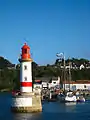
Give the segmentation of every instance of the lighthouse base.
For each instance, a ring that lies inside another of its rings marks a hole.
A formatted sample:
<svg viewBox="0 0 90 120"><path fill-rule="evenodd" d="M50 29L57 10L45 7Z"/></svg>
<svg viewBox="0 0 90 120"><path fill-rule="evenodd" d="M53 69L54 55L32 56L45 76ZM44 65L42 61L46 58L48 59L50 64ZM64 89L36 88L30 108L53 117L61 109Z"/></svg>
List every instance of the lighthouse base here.
<svg viewBox="0 0 90 120"><path fill-rule="evenodd" d="M14 112L26 112L24 113L29 112L41 112L42 110L41 100L41 96L39 95L29 94L31 95L27 94L29 95L25 94L27 95L24 94L23 95L19 95L15 96L12 97L12 101L11 110Z"/></svg>

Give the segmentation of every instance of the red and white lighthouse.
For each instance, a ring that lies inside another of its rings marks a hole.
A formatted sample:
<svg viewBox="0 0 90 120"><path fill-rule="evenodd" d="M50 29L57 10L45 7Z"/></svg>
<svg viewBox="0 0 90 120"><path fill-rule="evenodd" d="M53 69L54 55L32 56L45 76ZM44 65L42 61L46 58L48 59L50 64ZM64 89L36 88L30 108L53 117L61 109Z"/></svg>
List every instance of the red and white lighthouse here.
<svg viewBox="0 0 90 120"><path fill-rule="evenodd" d="M21 93L24 92L24 93L28 93L32 92L32 61L30 53L30 47L25 43L23 47L22 46L21 57L19 60L20 62L20 89Z"/></svg>
<svg viewBox="0 0 90 120"><path fill-rule="evenodd" d="M21 94L17 94L13 96L12 97L12 102L11 107L12 111L17 112L38 112L42 111L41 98L41 96L40 95L36 95L32 90L32 61L30 53L30 47L25 43L22 48L21 55L20 60L19 58L20 64L20 90Z"/></svg>

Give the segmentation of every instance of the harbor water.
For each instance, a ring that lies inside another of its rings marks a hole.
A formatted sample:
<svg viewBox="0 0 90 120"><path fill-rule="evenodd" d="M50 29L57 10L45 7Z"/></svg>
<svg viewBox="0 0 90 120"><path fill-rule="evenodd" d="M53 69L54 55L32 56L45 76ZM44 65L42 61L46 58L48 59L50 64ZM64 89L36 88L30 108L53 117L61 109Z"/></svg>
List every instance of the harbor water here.
<svg viewBox="0 0 90 120"><path fill-rule="evenodd" d="M0 93L0 120L90 120L90 102L89 100L84 103L68 103L52 102L43 102L42 105L43 109L42 113L32 113L34 114L28 113L12 113L10 110L11 98L11 94L7 93Z"/></svg>

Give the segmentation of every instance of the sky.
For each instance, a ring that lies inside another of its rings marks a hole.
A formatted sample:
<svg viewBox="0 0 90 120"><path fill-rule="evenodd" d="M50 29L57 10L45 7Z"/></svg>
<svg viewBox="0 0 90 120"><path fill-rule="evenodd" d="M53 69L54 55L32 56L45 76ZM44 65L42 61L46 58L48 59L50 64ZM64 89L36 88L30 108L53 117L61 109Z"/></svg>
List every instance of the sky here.
<svg viewBox="0 0 90 120"><path fill-rule="evenodd" d="M16 64L18 63L18 58L21 52L21 48L26 41L29 46L30 46L31 51L33 60L40 65L51 64L53 64L57 58L55 53L59 53L64 52L66 58L70 57L90 59L90 0L0 0L0 56L4 57L13 63Z"/></svg>

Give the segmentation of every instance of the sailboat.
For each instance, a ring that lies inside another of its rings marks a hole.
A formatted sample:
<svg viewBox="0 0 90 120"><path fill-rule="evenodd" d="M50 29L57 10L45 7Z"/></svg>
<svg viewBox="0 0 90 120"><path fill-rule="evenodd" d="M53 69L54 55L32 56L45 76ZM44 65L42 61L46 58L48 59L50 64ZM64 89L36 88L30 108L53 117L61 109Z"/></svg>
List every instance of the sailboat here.
<svg viewBox="0 0 90 120"><path fill-rule="evenodd" d="M70 92L71 87L70 89L71 76L71 62L69 62L69 92L67 92L65 98L65 102L76 102L77 101L76 96L76 94L75 96L71 90Z"/></svg>
<svg viewBox="0 0 90 120"><path fill-rule="evenodd" d="M85 102L85 98L79 94L77 95L78 94L73 94L73 92L67 92L66 96L65 97L65 102ZM71 81L71 63L69 61L69 81ZM70 86L70 82L69 85L69 91L71 89Z"/></svg>
<svg viewBox="0 0 90 120"><path fill-rule="evenodd" d="M58 98L60 102L76 102L77 101L76 96L77 95L72 94L74 93L70 91L70 82L69 85L69 90L65 95L61 93L58 95ZM69 81L71 81L71 63L69 61ZM64 63L64 81L65 79L65 61ZM65 80L64 83L64 91L66 91L65 88Z"/></svg>

